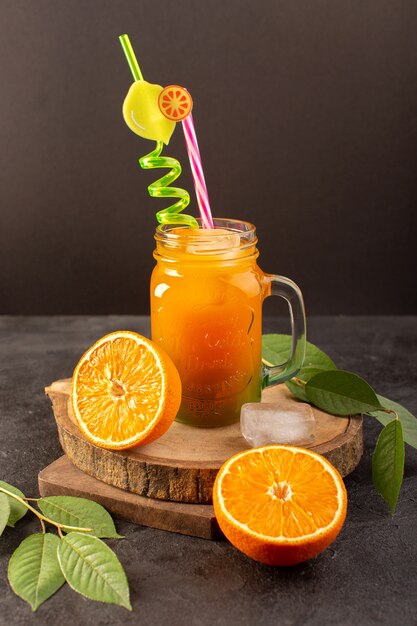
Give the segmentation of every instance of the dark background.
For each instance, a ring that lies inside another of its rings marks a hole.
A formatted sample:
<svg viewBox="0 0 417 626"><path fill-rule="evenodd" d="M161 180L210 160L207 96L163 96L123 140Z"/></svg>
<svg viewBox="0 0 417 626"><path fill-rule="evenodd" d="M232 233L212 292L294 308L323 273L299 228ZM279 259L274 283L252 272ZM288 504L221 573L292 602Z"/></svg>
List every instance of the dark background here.
<svg viewBox="0 0 417 626"><path fill-rule="evenodd" d="M147 313L155 215L165 202L148 198L146 186L159 175L142 171L136 160L152 149L153 144L134 135L124 124L120 108L132 80L117 35L129 32L146 80L164 85L176 83L186 86L194 97L194 115L214 216L243 218L258 225L262 269L292 277L304 291L308 314L349 314L412 313L417 311L415 276L417 117L417 2L393 0L353 1L199 0L0 0L0 218L0 313L40 314L79 313ZM179 185L192 189L181 128L177 129L165 153L181 159L184 169Z"/></svg>

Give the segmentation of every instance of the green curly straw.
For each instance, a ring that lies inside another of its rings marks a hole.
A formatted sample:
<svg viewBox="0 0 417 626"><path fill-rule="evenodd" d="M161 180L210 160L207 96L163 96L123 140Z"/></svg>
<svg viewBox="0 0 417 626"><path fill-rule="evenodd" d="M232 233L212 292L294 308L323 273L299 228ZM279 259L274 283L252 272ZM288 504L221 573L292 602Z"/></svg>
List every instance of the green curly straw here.
<svg viewBox="0 0 417 626"><path fill-rule="evenodd" d="M162 224L184 224L194 228L198 228L198 223L195 218L181 212L190 204L190 197L188 192L184 189L168 186L172 183L180 176L182 169L179 161L171 157L161 156L163 148L163 142L157 140L155 149L150 153L140 158L139 163L143 169L166 168L172 170L164 176L148 186L148 191L151 197L165 197L180 198L176 203L156 213L157 221ZM124 34L119 37L120 41L135 82L144 79L134 52L128 35Z"/></svg>

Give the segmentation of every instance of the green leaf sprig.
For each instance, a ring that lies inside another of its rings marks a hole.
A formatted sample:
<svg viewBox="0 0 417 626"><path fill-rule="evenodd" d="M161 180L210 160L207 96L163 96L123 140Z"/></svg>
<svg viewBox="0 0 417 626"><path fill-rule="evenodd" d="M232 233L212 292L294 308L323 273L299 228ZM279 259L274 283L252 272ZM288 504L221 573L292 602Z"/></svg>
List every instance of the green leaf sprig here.
<svg viewBox="0 0 417 626"><path fill-rule="evenodd" d="M13 592L31 605L33 611L37 610L41 604L51 597L66 582L76 591L87 598L107 603L116 604L132 610L129 597L129 588L125 572L115 553L103 542L100 538L122 538L116 531L113 520L107 511L98 503L82 498L67 496L54 496L36 499L26 498L20 490L0 480L0 536L7 526L13 527L29 510L37 516L41 525L41 533L35 533L24 539L11 556L8 568L8 579ZM58 536L46 531L46 523L57 528ZM35 502L40 510L31 505L29 501Z"/></svg>
<svg viewBox="0 0 417 626"><path fill-rule="evenodd" d="M374 417L384 425L377 442L372 459L372 474L374 486L388 504L394 515L403 479L405 450L404 442L417 449L417 420L409 411L399 404L377 394L367 382L355 373L337 369L335 364L326 354L313 344L307 342L306 354L303 366L296 376L285 383L295 397L334 415L345 416L361 413ZM291 335L267 334L262 337L263 362L268 366L280 364L286 360L291 350Z"/></svg>

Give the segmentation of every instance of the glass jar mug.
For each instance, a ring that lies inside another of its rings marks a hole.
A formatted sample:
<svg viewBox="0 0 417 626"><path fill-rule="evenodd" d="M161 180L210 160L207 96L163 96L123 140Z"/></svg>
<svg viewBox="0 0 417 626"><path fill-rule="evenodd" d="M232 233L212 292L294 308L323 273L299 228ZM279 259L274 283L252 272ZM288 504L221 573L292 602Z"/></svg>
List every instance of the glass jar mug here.
<svg viewBox="0 0 417 626"><path fill-rule="evenodd" d="M214 219L215 230L193 229L172 225L159 226L155 233L156 247L154 255L157 262L151 278L151 317L152 339L168 353L178 369L182 383L182 403L176 420L193 426L206 427L224 426L239 421L241 404L259 401L264 387L284 381L295 375L302 365L305 351L305 316L302 295L297 285L287 278L262 272L257 263L258 256L256 230L251 223L227 219ZM262 363L262 305L265 298L272 295L283 297L289 304L292 327L292 351L288 362L269 368Z"/></svg>

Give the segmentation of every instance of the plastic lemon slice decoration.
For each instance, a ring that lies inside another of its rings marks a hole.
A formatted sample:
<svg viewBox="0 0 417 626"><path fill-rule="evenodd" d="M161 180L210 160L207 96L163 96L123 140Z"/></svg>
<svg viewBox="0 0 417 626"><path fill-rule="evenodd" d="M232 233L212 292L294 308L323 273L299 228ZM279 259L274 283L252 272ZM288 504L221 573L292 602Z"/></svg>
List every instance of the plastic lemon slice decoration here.
<svg viewBox="0 0 417 626"><path fill-rule="evenodd" d="M148 339L136 333L128 331L118 331L102 337L82 356L74 371L72 385L72 398L73 412L80 428L86 438L97 446L110 449L126 449L140 444L145 445L161 436L171 425L177 414L181 400L181 383L177 369L166 353Z"/></svg>
<svg viewBox="0 0 417 626"><path fill-rule="evenodd" d="M190 113L192 109L192 99L189 93L185 88L176 85L172 85L163 89L159 95L158 102L159 107L163 115L168 119L174 121L180 121L186 118Z"/></svg>
<svg viewBox="0 0 417 626"><path fill-rule="evenodd" d="M146 139L162 142L168 144L175 127L175 123L162 114L158 105L158 99L163 89L160 85L150 83L144 80L133 82L123 103L123 115L126 123L131 130L138 135Z"/></svg>

